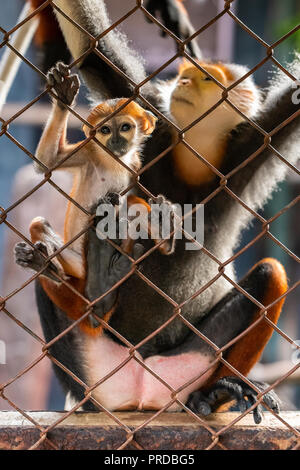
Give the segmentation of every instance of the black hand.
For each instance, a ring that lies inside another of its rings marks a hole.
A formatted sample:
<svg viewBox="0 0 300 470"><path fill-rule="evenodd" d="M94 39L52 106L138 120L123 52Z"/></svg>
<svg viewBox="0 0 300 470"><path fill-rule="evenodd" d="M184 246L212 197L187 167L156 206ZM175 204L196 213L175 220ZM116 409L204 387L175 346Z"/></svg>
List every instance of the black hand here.
<svg viewBox="0 0 300 470"><path fill-rule="evenodd" d="M60 62L48 72L47 76L47 80L48 84L54 89L59 99L57 104L61 105L61 101L62 102L68 105L72 105L78 93L80 86L80 82L77 74L70 75L70 71L67 65Z"/></svg>
<svg viewBox="0 0 300 470"><path fill-rule="evenodd" d="M188 16L177 0L149 0L146 4L146 8L153 17L157 18L159 13L164 26L166 27L171 31L179 38L183 40L187 39L194 33L194 29L190 21ZM201 53L194 39L187 44L188 50L192 57L201 58ZM166 36L166 32L162 30L160 34L164 37ZM149 22L152 22L148 17L146 17Z"/></svg>

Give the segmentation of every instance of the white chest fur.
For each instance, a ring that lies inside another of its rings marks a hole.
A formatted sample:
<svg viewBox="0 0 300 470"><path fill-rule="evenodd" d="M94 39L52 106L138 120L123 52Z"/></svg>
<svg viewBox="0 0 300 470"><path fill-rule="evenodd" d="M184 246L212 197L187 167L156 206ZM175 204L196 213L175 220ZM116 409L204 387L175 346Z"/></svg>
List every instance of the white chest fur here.
<svg viewBox="0 0 300 470"><path fill-rule="evenodd" d="M74 172L74 189L71 193L71 197L84 209L88 210L102 198L110 192L120 192L128 187L130 183L130 173L118 163L113 171L103 166L98 166L92 162L88 162L87 164ZM65 228L65 242L71 239L81 232L83 228L87 225L88 217L85 213L74 204L69 203L69 215ZM81 253L83 238L81 237L72 243L72 248Z"/></svg>

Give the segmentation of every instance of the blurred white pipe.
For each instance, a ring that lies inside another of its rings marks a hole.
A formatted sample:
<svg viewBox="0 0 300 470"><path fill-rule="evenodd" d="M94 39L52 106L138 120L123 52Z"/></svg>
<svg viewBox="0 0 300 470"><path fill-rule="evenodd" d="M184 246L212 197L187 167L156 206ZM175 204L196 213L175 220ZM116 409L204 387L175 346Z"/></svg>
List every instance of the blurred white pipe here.
<svg viewBox="0 0 300 470"><path fill-rule="evenodd" d="M257 363L251 371L248 376L249 380L254 380L266 382L271 384L273 383L282 377L296 365L290 360L282 360L271 363L265 364ZM300 383L300 367L284 380L283 385L287 383Z"/></svg>
<svg viewBox="0 0 300 470"><path fill-rule="evenodd" d="M6 101L7 96L10 90L22 61L9 47L6 47L0 62L0 113ZM12 36L10 43L23 55L25 54L31 42L37 28L39 21L38 17L34 15L34 17L21 26ZM27 1L17 21L17 24L22 21L33 11L30 4Z"/></svg>

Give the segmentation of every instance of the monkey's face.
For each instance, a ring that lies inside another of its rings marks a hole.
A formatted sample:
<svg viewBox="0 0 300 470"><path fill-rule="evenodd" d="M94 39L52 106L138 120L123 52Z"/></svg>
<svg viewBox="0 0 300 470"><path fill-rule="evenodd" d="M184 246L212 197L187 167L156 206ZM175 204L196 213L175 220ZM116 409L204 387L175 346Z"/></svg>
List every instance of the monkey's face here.
<svg viewBox="0 0 300 470"><path fill-rule="evenodd" d="M133 149L137 142L137 128L135 120L131 116L127 115L121 115L119 116L115 116L110 120L109 120L98 129L96 135L97 139L106 147L117 156L121 158L123 156Z"/></svg>
<svg viewBox="0 0 300 470"><path fill-rule="evenodd" d="M155 128L157 118L150 112L141 107L138 103L131 101L125 106L127 98L120 98L105 101L101 103L92 110L87 120L93 127L97 128L96 133L96 139L116 156L126 161L125 155L128 155L130 159L140 148L145 139L149 137ZM90 128L84 124L83 129L86 136L90 137ZM121 110L111 118L101 125L101 123L113 113L123 106ZM99 151L99 145L97 150Z"/></svg>
<svg viewBox="0 0 300 470"><path fill-rule="evenodd" d="M175 83L175 87L171 96L171 101L170 108L172 115L180 125L185 126L197 118L204 113L220 100L222 96L222 89L208 76L194 66L184 68ZM203 68L224 86L228 86L228 81L225 74L219 66L215 65L207 65L201 64Z"/></svg>

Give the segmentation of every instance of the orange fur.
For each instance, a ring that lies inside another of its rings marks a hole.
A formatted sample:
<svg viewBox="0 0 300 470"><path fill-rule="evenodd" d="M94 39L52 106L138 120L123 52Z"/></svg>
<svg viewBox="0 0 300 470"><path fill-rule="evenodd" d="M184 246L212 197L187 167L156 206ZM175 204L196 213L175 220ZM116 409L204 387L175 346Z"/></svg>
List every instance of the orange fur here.
<svg viewBox="0 0 300 470"><path fill-rule="evenodd" d="M87 307L87 303L78 295L66 285L64 283L56 282L43 276L39 276L39 281L50 299L63 311L67 314L69 318L76 320L82 316ZM30 226L31 243L36 243L45 240L45 233L43 224L39 221L33 221ZM73 276L69 276L67 282L80 294L84 295L85 285L86 280L77 278ZM88 332L90 330L94 333L94 329L90 327L86 318L84 321L80 323L80 328L84 331Z"/></svg>
<svg viewBox="0 0 300 470"><path fill-rule="evenodd" d="M66 138L67 110L61 111L54 103L54 111L47 124L38 146L37 155L40 161L44 162L53 164L53 155L58 155L62 158L75 150L79 144L67 145ZM97 124L102 117L107 117L113 112L118 110L121 105L126 104L125 108L119 111L119 115L128 116L135 122L138 133L149 134L155 129L156 117L133 102L127 103L125 98L102 103L93 109L88 119L92 125ZM84 296L86 280L86 260L84 244L84 237L81 237L76 246L72 243L72 248L67 248L56 255L54 263L59 263L59 269L63 276L68 276L69 283ZM71 318L79 319L86 310L86 304L80 297L64 284L42 276L41 283L49 298ZM41 218L33 219L30 229L33 242L41 241L47 244L51 253L61 246L61 242L48 223ZM69 242L88 222L88 217L80 218L73 204L69 201L65 218L64 243ZM119 166L114 160L107 156L95 146L82 149L83 154L77 154L78 160L74 161L70 168L79 169L85 159L95 155L95 149L100 162L110 170L112 181L116 170L115 166L107 167L107 161L112 162ZM90 191L89 181L81 179L78 172L71 170L73 174L73 185L70 196L80 204L86 190ZM101 333L102 329L90 329L88 319L85 319L80 326L84 330L93 334ZM140 160L136 151L132 158L132 166L139 168ZM58 122L59 142L58 148L52 145L57 139L57 126ZM104 317L109 319L113 309ZM116 177L119 177L120 169L118 168ZM47 158L50 154L50 163ZM89 142L87 146L94 145ZM95 192L92 197L97 197ZM139 203L143 200L139 198ZM60 168L64 168L63 164Z"/></svg>
<svg viewBox="0 0 300 470"><path fill-rule="evenodd" d="M44 290L55 305L65 312L70 319L77 320L84 314L87 309L87 303L64 283L55 282L43 276L39 276L39 280ZM31 240L34 244L38 241L43 241L44 234L43 225L39 222L33 222L30 227ZM101 325L96 328L91 327L87 317L79 325L80 329L89 335L96 336L102 334L103 328ZM83 296L85 291L86 279L79 279L71 275L68 277L67 281L77 292ZM148 212L151 210L149 204L143 199L133 195L129 195L127 202L128 206L135 204L142 204L146 207ZM126 240L122 246L125 252L130 253L134 245ZM108 322L116 307L115 304L103 317L104 321ZM67 221L69 215L67 210L65 221ZM76 180L73 184L76 185Z"/></svg>
<svg viewBox="0 0 300 470"><path fill-rule="evenodd" d="M212 169L200 161L196 156L192 155L192 162L182 157L182 149L184 148L183 144L178 144L173 151L173 160L176 172L179 178L183 181L190 187L198 187L202 184L208 183L213 180L216 176ZM213 155L205 156L208 161L217 169L221 167L222 162L227 146L225 138L224 141L219 143L218 148L215 148Z"/></svg>
<svg viewBox="0 0 300 470"><path fill-rule="evenodd" d="M63 283L58 284L44 277L40 277L39 280L44 290L52 301L64 312L68 315L68 317L74 320L78 320L83 315L87 309L87 303L83 301L81 297L77 295ZM79 325L80 329L88 335L95 336L102 334L103 330L102 324L95 328L91 327L87 318L85 318ZM70 277L67 282L81 294L84 295L85 284L85 280L78 279L74 277ZM103 317L104 322L108 322L115 309L115 304Z"/></svg>
<svg viewBox="0 0 300 470"><path fill-rule="evenodd" d="M131 205L137 204L141 204L145 206L148 212L148 214L151 210L151 209L148 203L143 199L137 196L130 194L127 198L128 209ZM130 238L126 239L128 240L123 240L122 244L122 248L126 254L131 254L132 252L135 241Z"/></svg>
<svg viewBox="0 0 300 470"><path fill-rule="evenodd" d="M149 134L153 132L155 125L156 118L149 114L135 102L131 101L130 103L118 112L118 115L129 115L131 116L140 123L142 132ZM111 105L107 102L101 103L93 109L87 119L87 120L91 125L96 126L101 119L106 117L110 114L114 112L124 104L128 100L125 98L119 100L115 105Z"/></svg>
<svg viewBox="0 0 300 470"><path fill-rule="evenodd" d="M218 69L222 71L228 81L232 81L234 78L231 71L228 68L225 64L219 63L215 65Z"/></svg>
<svg viewBox="0 0 300 470"><path fill-rule="evenodd" d="M57 41L59 37L63 37L61 32L57 21L51 6L49 5L43 9L39 14L39 25L37 31L35 35L35 39L36 43L40 46L47 42ZM36 9L42 5L46 0L26 0L31 2L32 7Z"/></svg>
<svg viewBox="0 0 300 470"><path fill-rule="evenodd" d="M211 63L203 62L199 60L195 60L199 65L211 75L215 76L216 79L224 85L226 86L227 82L233 79L232 75L230 71L224 64L220 63L215 64ZM180 75L185 71L189 69L195 69L195 66L191 62L185 59L179 64L178 70Z"/></svg>
<svg viewBox="0 0 300 470"><path fill-rule="evenodd" d="M184 181L189 186L193 187L208 183L215 178L215 174L208 166L203 163L195 156L191 153L189 153L190 158L186 158L186 147L182 144L178 144L173 151L173 159L176 171L180 179ZM211 64L204 62L198 61L199 65L226 87L229 80L233 78L229 70L221 64ZM214 147L210 151L206 150L206 152L203 156L216 168L220 168L226 149L227 141L224 134L224 138L218 141ZM190 71L189 78L197 76L202 74L200 70L197 70L195 66L185 59L184 59L179 66L179 74L184 78L184 72L188 70ZM204 141L205 139L205 132L204 134Z"/></svg>
<svg viewBox="0 0 300 470"><path fill-rule="evenodd" d="M230 364L242 374L247 376L251 369L259 360L265 347L272 335L274 329L265 321L263 320L247 333L247 334L231 347L225 358ZM255 265L252 270L259 264L266 263L271 264L273 271L262 303L265 307L272 303L287 291L288 287L286 274L283 266L276 260L272 258L265 258ZM212 377L206 387L207 387L223 377L236 375L222 363ZM285 298L277 302L274 306L267 311L267 316L273 323L277 324ZM253 323L260 317L259 309L253 316Z"/></svg>
<svg viewBox="0 0 300 470"><path fill-rule="evenodd" d="M260 357L273 332L272 328L263 319L258 325L232 346L226 355L226 360L243 375L247 375ZM83 300L65 285L56 283L44 277L39 277L42 287L53 302L73 320L80 318L86 309L87 305ZM282 265L274 259L266 258L259 263L269 262L274 270L262 303L266 306L273 302L287 290L287 281L285 271ZM40 14L40 22L35 40L39 45L56 40L61 33L51 7L47 6ZM216 64L209 64L198 61L200 65L218 80L226 86L233 78L232 74L226 66L220 63ZM150 133L153 124L134 102L130 102L119 114L125 114L129 113L139 121L144 132ZM93 109L87 120L94 126L99 122L99 118L105 118L109 113L113 112L118 108L110 106L105 102ZM223 377L235 374L222 363L205 387L207 387ZM279 318L284 301L282 298L267 312L267 316L275 325ZM80 293L84 294L86 280L70 276L67 282ZM90 327L87 318L80 325L81 330L90 335L100 335L103 330L102 326L95 328ZM135 196L128 196L128 205L139 203L146 205L148 212L151 210L148 204L142 199ZM189 61L185 60L180 64L179 73L181 74L186 70L194 66ZM255 97L250 90L243 89L238 92L249 100ZM185 177L187 184L193 184L194 170L190 165L191 172ZM31 236L34 243L42 238L38 228ZM45 0L30 0L33 7L38 8ZM115 305L110 311L106 313L103 319L108 322L115 309ZM177 0L178 5L182 12L187 14L181 0ZM253 316L253 323L259 318L259 309ZM224 148L219 148L221 160L224 152ZM118 107L126 102L125 99L118 102ZM69 216L69 207L66 217L66 221ZM241 111L245 112L247 110L240 107ZM73 190L76 186L76 181Z"/></svg>
<svg viewBox="0 0 300 470"><path fill-rule="evenodd" d="M183 1L185 0L176 0L179 8L182 14L187 15L187 11L183 4Z"/></svg>
<svg viewBox="0 0 300 470"><path fill-rule="evenodd" d="M189 145L217 169L221 168L226 151L228 137L233 129L245 119L226 103L221 103L216 109L212 109L222 98L221 85L227 88L238 79L246 73L247 69L234 64L210 63L198 61L203 71L184 59L179 66L179 75L176 87L173 93L171 103L171 113L178 125L183 129L204 113L209 112L209 114L185 132L185 139ZM174 149L172 153L177 176L189 186L200 186L210 182L217 176L210 168L193 154L184 144L179 142ZM250 78L228 92L229 101L247 116L252 117L258 105L260 99L258 89ZM212 76L218 83L213 80L205 80ZM187 101L186 105L179 100Z"/></svg>
<svg viewBox="0 0 300 470"><path fill-rule="evenodd" d="M151 208L149 204L143 199L137 196L130 194L129 196L128 194L127 201L128 207L129 207L134 204L140 204L144 205L147 209L148 212L152 211L151 210Z"/></svg>

